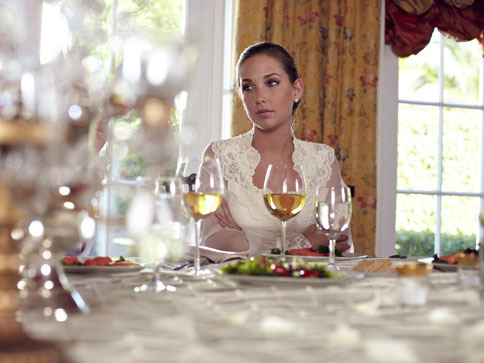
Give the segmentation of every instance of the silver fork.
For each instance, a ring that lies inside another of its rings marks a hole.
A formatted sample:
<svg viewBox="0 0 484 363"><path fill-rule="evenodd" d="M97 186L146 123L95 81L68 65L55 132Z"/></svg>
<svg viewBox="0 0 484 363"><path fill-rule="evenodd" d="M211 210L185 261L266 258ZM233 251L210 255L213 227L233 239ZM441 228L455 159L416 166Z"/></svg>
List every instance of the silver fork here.
<svg viewBox="0 0 484 363"><path fill-rule="evenodd" d="M165 262L160 266L163 268L170 270L176 271L182 269L186 267L189 267L193 265L193 261L183 261L185 262L177 263Z"/></svg>

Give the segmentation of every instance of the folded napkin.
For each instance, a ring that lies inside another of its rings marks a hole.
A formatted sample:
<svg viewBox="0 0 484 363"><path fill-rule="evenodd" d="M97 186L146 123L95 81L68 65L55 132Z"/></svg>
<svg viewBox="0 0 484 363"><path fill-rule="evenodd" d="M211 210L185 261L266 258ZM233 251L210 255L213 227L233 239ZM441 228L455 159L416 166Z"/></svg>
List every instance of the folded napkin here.
<svg viewBox="0 0 484 363"><path fill-rule="evenodd" d="M212 248L204 246L200 246L200 258L207 258L210 262L215 263L220 263L231 260L236 259L245 259L249 257L249 251L236 252L230 251L225 251ZM193 259L195 252L195 246L189 245L184 255L184 260Z"/></svg>

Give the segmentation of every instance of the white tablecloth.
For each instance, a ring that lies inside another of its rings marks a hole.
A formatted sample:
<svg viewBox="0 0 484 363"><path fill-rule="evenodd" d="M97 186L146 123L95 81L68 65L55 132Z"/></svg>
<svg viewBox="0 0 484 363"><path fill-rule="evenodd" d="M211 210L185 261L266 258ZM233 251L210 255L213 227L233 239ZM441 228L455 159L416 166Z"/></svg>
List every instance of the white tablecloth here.
<svg viewBox="0 0 484 363"><path fill-rule="evenodd" d="M344 284L324 287L282 286L245 287L215 279L184 278L183 284L176 283L176 292L148 293L134 293L132 288L148 280L150 274L145 272L129 275L69 275L70 280L90 306L91 313L73 315L64 323L44 321L30 314L24 326L33 336L55 340L72 362L245 362L249 361L272 362L314 362L327 361L350 362L484 362L484 304L480 301L477 289L464 287L459 282L457 273L434 272L429 277L428 304L420 307L406 307L401 304L398 278L392 274L376 274ZM356 261L347 261L347 269ZM170 276L165 276L167 282L172 281Z"/></svg>

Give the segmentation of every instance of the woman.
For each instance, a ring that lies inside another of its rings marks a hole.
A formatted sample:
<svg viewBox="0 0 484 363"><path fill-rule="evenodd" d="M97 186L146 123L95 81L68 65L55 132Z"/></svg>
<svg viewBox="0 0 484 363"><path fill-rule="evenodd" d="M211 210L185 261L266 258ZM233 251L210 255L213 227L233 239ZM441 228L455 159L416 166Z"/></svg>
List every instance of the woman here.
<svg viewBox="0 0 484 363"><path fill-rule="evenodd" d="M239 251L249 250L251 255L268 251L277 246L277 240L280 236L281 225L279 220L270 214L263 202L263 185L268 164L290 164L301 165L305 174L307 198L304 208L298 215L287 222L287 249L312 247L316 249L321 245L328 245L328 239L317 228L314 222L314 196L319 185L336 186L343 185L339 168L333 149L326 145L306 142L296 139L292 131L293 116L300 103L304 87L294 60L287 50L278 44L263 42L250 46L241 54L237 66L237 81L239 93L247 115L253 124L253 128L245 134L230 139L215 142L207 147L204 155L219 158L226 185L225 199L215 215L205 220L203 225L202 244L222 250ZM336 245L339 250L348 250L351 246L347 235L342 235Z"/></svg>

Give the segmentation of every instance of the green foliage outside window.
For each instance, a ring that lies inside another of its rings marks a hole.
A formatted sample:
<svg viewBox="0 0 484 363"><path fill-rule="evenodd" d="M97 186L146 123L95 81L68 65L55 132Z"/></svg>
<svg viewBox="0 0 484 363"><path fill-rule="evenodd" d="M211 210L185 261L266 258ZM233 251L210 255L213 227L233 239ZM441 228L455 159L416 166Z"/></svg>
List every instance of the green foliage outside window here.
<svg viewBox="0 0 484 363"><path fill-rule="evenodd" d="M434 256L434 245L435 233L428 231L420 232L414 231L398 230L396 234L396 253L405 256ZM443 233L445 234L441 234L441 251L440 256L444 256L450 254L469 248L475 248L476 235L461 235Z"/></svg>
<svg viewBox="0 0 484 363"><path fill-rule="evenodd" d="M397 198L396 229L396 252L402 255L415 256L430 256L434 254L436 219L440 214L440 228L441 234L440 255L450 254L462 249L475 247L480 200L479 196L441 196L440 211L437 210L437 196L413 193L408 194L398 193ZM405 104L401 103L399 107L397 189L433 192L438 191L438 160L439 110L438 106ZM479 168L481 162L480 145L482 141L480 136L482 111L469 109L447 107L443 109L441 192L461 192L480 193ZM475 105L479 103L479 71L481 59L480 47L477 41L467 42L456 42L448 38L444 38L444 60L443 77L444 89L443 98L445 102ZM418 55L399 59L399 96L401 100L439 102L438 74L439 60L439 34L436 30L429 45Z"/></svg>

